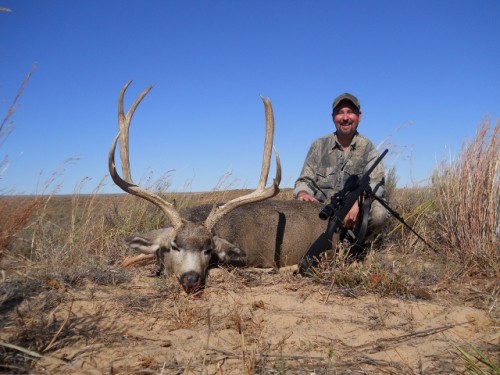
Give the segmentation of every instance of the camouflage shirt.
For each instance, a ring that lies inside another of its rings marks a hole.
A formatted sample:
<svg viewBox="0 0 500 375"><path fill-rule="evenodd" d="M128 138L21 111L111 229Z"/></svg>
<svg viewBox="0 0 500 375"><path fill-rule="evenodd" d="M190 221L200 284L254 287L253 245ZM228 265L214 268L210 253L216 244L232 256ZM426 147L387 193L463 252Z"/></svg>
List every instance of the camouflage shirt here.
<svg viewBox="0 0 500 375"><path fill-rule="evenodd" d="M316 140L311 146L307 155L300 176L295 183L294 194L295 199L300 191L305 191L317 199L322 202L328 201L333 195L342 189L347 178L352 175L363 175L370 167L373 161L380 155L370 140L356 132L350 146L349 152L346 154L343 150L342 146L338 143L336 133L331 133ZM370 186L378 197L384 198L385 193L384 182L384 169L381 161L370 176Z"/></svg>

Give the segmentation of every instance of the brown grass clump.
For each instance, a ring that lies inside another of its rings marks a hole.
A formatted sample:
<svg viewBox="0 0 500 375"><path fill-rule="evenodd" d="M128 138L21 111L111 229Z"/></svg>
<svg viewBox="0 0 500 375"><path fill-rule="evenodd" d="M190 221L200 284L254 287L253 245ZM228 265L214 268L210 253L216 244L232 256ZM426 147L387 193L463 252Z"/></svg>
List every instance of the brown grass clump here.
<svg viewBox="0 0 500 375"><path fill-rule="evenodd" d="M464 145L459 157L454 161L448 164L442 164L433 176L433 191L437 214L435 229L438 233L443 244L442 248L451 256L459 259L467 273L478 273L490 276L498 276L500 255L499 249L500 221L500 121L492 128L487 121L481 125L472 141Z"/></svg>
<svg viewBox="0 0 500 375"><path fill-rule="evenodd" d="M439 264L435 264L431 267L413 264L400 255L396 256L387 251L383 252L371 250L362 258L352 255L347 245L340 244L336 253L325 256L312 274L313 279L326 287L325 292L325 302L331 294L339 294L349 297L357 297L371 293L384 297L389 296L395 296L406 299L432 299L430 289L441 277L438 271Z"/></svg>

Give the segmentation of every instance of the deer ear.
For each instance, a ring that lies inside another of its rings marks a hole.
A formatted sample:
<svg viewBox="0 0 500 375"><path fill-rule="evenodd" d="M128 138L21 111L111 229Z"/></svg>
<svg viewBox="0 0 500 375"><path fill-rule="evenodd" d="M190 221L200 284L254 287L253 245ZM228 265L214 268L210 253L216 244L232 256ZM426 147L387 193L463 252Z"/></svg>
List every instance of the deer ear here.
<svg viewBox="0 0 500 375"><path fill-rule="evenodd" d="M171 242L173 238L174 234L173 228L169 227L151 231L144 234L140 234L132 236L125 238L125 241L128 247L131 249L139 251L145 254L150 254L154 253L161 248L170 249Z"/></svg>
<svg viewBox="0 0 500 375"><path fill-rule="evenodd" d="M214 236L215 252L219 259L221 263L237 266L245 266L247 262L247 256L246 252L228 241L224 239Z"/></svg>
<svg viewBox="0 0 500 375"><path fill-rule="evenodd" d="M126 237L125 242L129 248L140 252L146 254L151 254L156 252L160 248L160 244L153 240L147 237L139 235L134 236Z"/></svg>

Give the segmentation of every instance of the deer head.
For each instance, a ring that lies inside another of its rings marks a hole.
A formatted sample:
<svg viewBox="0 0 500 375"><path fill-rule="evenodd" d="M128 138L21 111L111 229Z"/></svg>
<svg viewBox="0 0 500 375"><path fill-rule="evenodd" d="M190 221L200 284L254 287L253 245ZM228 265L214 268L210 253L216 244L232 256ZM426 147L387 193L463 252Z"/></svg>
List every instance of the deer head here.
<svg viewBox="0 0 500 375"><path fill-rule="evenodd" d="M256 190L249 194L234 199L220 206L215 206L203 223L194 223L183 219L174 206L157 194L134 184L131 176L129 158L129 129L132 117L139 104L152 88L151 86L144 90L137 98L127 113L124 113L123 104L124 94L132 81L128 81L121 90L118 101L118 123L119 131L113 142L109 152L108 163L109 172L116 185L126 192L146 200L160 208L170 220L171 227L157 230L144 235L134 236L127 239L128 245L132 248L140 251L144 254L156 254L161 260L167 270L175 275L186 292L192 293L204 288L207 271L212 254L222 248L226 251L230 246L221 239L213 234L213 228L221 218L229 212L241 206L271 198L279 193L279 184L281 180L281 168L279 156L276 152L276 175L271 186L265 187L270 169L274 130L274 120L271 102L267 99L262 98L265 108L266 131L265 136L264 153L260 178ZM115 153L118 140L120 144L120 153L123 178L118 174L115 164ZM230 251L240 251L235 248Z"/></svg>

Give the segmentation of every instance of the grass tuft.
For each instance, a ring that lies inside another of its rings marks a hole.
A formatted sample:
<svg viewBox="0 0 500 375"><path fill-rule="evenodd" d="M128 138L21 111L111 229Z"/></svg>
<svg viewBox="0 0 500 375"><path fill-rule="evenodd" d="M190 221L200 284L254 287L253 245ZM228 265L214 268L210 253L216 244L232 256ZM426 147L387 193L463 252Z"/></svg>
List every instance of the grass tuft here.
<svg viewBox="0 0 500 375"><path fill-rule="evenodd" d="M453 345L456 351L456 355L463 361L466 367L470 374L481 375L500 375L500 363L489 356L483 351L473 344L467 343L460 345L453 341Z"/></svg>
<svg viewBox="0 0 500 375"><path fill-rule="evenodd" d="M442 249L450 256L460 260L463 265L463 273L469 275L475 274L498 277L500 256L499 247L500 225L500 120L492 129L490 122L485 122L479 127L475 136L470 142L465 144L458 158L453 162L441 165L435 172L433 178L433 192L436 211L435 229L443 243Z"/></svg>

